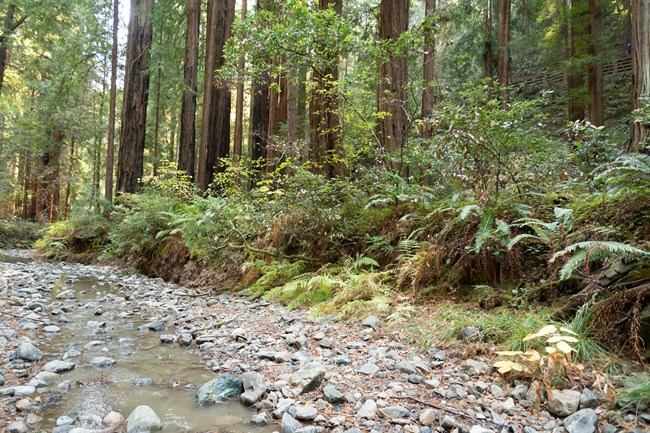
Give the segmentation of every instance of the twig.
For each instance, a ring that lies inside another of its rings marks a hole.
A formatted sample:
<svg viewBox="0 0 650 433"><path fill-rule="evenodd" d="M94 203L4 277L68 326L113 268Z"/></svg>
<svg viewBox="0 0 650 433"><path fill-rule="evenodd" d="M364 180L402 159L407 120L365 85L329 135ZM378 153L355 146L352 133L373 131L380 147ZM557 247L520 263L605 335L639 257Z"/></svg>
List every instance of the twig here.
<svg viewBox="0 0 650 433"><path fill-rule="evenodd" d="M194 297L198 297L209 296L210 294L209 292L205 292L192 294L191 293L183 292L173 292L172 295L179 296Z"/></svg>
<svg viewBox="0 0 650 433"><path fill-rule="evenodd" d="M487 419L483 420L480 420L465 413L457 409L451 407L445 406L441 406L431 402L421 400L415 397L409 396L397 396L394 398L403 399L409 399L421 404L427 406L443 411L466 418L474 421L479 423L482 421L486 422L495 426L500 426L496 423Z"/></svg>

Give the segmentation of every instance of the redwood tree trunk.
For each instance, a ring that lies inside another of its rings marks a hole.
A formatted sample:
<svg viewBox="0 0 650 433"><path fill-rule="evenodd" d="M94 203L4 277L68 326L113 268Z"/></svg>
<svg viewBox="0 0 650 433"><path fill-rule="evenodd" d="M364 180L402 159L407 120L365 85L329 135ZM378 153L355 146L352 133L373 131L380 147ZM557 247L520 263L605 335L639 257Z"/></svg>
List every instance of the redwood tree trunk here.
<svg viewBox="0 0 650 433"><path fill-rule="evenodd" d="M2 31L0 34L0 95L2 91L5 73L8 62L10 42L10 39L13 33L26 19L28 15L23 15L23 17L15 21L14 20L16 9L15 3L13 2L8 4Z"/></svg>
<svg viewBox="0 0 650 433"><path fill-rule="evenodd" d="M199 40L200 28L201 4L200 0L190 0L187 7L187 26L185 52L184 73L184 78L186 87L182 99L180 133L180 140L178 153L179 169L187 174L192 181L194 180L195 162L196 122L197 94L197 76L199 57Z"/></svg>
<svg viewBox="0 0 650 433"><path fill-rule="evenodd" d="M340 161L341 147L341 125L338 111L339 107L338 94L339 64L339 55L334 47L323 47L328 56L325 60L325 67L321 70L314 70L314 83L309 108L310 137L309 158L315 165L315 169L330 178L343 173L343 166ZM329 7L333 8L339 16L342 12L342 0L319 0L319 6L321 10L325 10Z"/></svg>
<svg viewBox="0 0 650 433"><path fill-rule="evenodd" d="M586 29L585 22L585 15L586 9L584 3L587 0L568 0L569 8L569 19L567 37L568 39L567 44L569 67L567 77L568 109L568 120L572 122L583 120L585 117L585 110L584 87L585 83L583 70L580 59L584 53L583 48L584 43L580 39Z"/></svg>
<svg viewBox="0 0 650 433"><path fill-rule="evenodd" d="M208 14L206 42L204 93L202 124L201 147L200 151L197 183L201 192L205 192L214 179L214 174L220 170L218 159L228 157L230 144L230 111L231 99L230 90L216 84L213 73L224 64L223 50L226 41L230 35L234 18L235 0L209 0L208 5Z"/></svg>
<svg viewBox="0 0 650 433"><path fill-rule="evenodd" d="M234 141L233 151L236 159L238 160L242 157L243 147L243 128L244 106L244 82L238 82L236 88L236 113ZM241 20L246 19L247 5L247 0L242 0ZM245 59L242 55L238 62L238 70L243 71L245 67Z"/></svg>
<svg viewBox="0 0 650 433"><path fill-rule="evenodd" d="M492 41L492 23L493 19L492 4L492 0L487 0L487 4L485 12L484 23L484 56L485 78L489 79L488 85L491 86L491 82L493 78L494 64Z"/></svg>
<svg viewBox="0 0 650 433"><path fill-rule="evenodd" d="M109 114L108 139L107 150L106 170L105 199L112 203L113 195L114 152L115 130L116 104L116 94L117 90L116 86L117 68L118 36L119 14L119 0L114 0L113 5L113 26L111 64L111 78L110 91Z"/></svg>
<svg viewBox="0 0 650 433"><path fill-rule="evenodd" d="M589 103L589 119L592 124L599 126L603 126L605 121L604 96L604 84L601 55L601 45L600 41L601 35L601 10L599 4L599 0L589 0L589 39L588 52L590 59L587 70Z"/></svg>
<svg viewBox="0 0 650 433"><path fill-rule="evenodd" d="M390 49L386 56L379 60L378 112L381 113L379 123L378 134L384 150L388 153L399 153L399 161L390 163L391 169L400 172L404 169L402 153L403 148L406 143L408 123L407 108L408 62L407 53L395 51L395 43L400 35L408 29L409 13L409 0L382 0L380 4L380 22L379 31L381 40L390 42Z"/></svg>
<svg viewBox="0 0 650 433"><path fill-rule="evenodd" d="M161 89L163 77L162 64L161 66L160 57L157 62L156 87L155 114L154 127L153 148L152 175L156 176L158 171L159 163L159 141L161 109ZM161 18L158 44L159 48L163 46L163 21Z"/></svg>
<svg viewBox="0 0 650 433"><path fill-rule="evenodd" d="M152 30L151 15L153 7L153 0L132 0L126 56L126 66L120 137L120 147L118 165L117 192L134 193L139 189L143 171L147 108L149 91L149 82L150 50L152 42Z"/></svg>
<svg viewBox="0 0 650 433"><path fill-rule="evenodd" d="M632 10L631 14L632 26L632 109L636 110L643 107L643 101L648 104L650 96L650 0L632 0ZM650 125L647 123L633 122L631 130L631 148L635 150L642 150L643 146L647 146L650 133Z"/></svg>
<svg viewBox="0 0 650 433"><path fill-rule="evenodd" d="M422 102L421 117L425 122L422 131L423 138L427 138L431 137L431 124L425 120L431 115L433 110L435 101L435 52L436 48L435 29L432 18L436 11L436 0L426 0L425 9L425 22L423 29L425 44L425 49L423 61L423 83Z"/></svg>
<svg viewBox="0 0 650 433"><path fill-rule="evenodd" d="M267 134L267 144L266 155L267 159L266 170L268 172L272 172L275 166L276 152L276 139L279 129L279 92L277 87L279 87L279 76L272 76L272 84L269 89L269 99ZM278 59L273 59L272 63L275 74L275 69L279 64Z"/></svg>
<svg viewBox="0 0 650 433"><path fill-rule="evenodd" d="M510 57L509 49L510 37L511 11L511 0L499 0L499 22L497 72L498 80L502 90L502 100L505 102L508 98L507 86L509 85Z"/></svg>
<svg viewBox="0 0 650 433"><path fill-rule="evenodd" d="M72 180L74 173L74 165L75 160L74 156L75 152L75 138L74 135L71 139L70 146L69 162L68 171L66 178L66 192L65 196L64 219L69 220L71 204L72 190L71 186Z"/></svg>

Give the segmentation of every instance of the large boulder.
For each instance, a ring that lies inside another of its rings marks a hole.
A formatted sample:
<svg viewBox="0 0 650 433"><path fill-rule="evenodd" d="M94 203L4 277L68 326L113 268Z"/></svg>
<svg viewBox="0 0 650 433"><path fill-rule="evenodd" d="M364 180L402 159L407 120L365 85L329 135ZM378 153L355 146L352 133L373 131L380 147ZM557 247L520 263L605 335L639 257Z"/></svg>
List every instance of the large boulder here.
<svg viewBox="0 0 650 433"><path fill-rule="evenodd" d="M229 374L223 374L205 384L197 391L197 405L202 406L206 404L223 402L229 400L238 398L244 391L243 380Z"/></svg>
<svg viewBox="0 0 650 433"><path fill-rule="evenodd" d="M162 429L162 422L153 409L145 405L141 405L134 409L126 420L126 429L127 433L136 433L156 431Z"/></svg>
<svg viewBox="0 0 650 433"><path fill-rule="evenodd" d="M289 383L294 387L298 389L300 393L305 393L313 390L319 387L325 375L325 369L322 364L316 362L312 362L297 370L289 379Z"/></svg>

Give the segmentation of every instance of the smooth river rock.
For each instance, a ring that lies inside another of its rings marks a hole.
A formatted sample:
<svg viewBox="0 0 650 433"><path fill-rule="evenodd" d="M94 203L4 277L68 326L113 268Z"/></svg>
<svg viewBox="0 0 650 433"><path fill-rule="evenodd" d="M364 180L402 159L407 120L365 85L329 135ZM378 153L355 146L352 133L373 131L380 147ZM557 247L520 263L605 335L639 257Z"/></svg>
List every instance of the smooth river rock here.
<svg viewBox="0 0 650 433"><path fill-rule="evenodd" d="M126 420L126 427L127 433L141 433L162 430L162 422L153 409L145 405L141 405L134 409Z"/></svg>
<svg viewBox="0 0 650 433"><path fill-rule="evenodd" d="M63 361L59 360L55 360L49 362L43 366L41 370L46 372L59 373L65 372L75 369L76 364L72 362Z"/></svg>

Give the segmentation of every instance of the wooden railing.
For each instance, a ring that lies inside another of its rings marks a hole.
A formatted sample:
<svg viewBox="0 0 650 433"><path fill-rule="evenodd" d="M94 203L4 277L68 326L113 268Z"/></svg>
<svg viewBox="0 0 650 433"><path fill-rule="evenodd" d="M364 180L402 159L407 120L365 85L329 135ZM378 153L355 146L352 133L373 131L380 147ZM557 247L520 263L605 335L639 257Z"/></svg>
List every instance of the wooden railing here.
<svg viewBox="0 0 650 433"><path fill-rule="evenodd" d="M566 77L564 70L559 72L549 72L533 77L519 77L513 78L512 85L518 86L547 88L552 87L556 87L565 83ZM627 56L616 59L612 61L608 62L603 65L603 75L615 75L627 73L631 73L632 65L632 60L631 55L627 55Z"/></svg>

